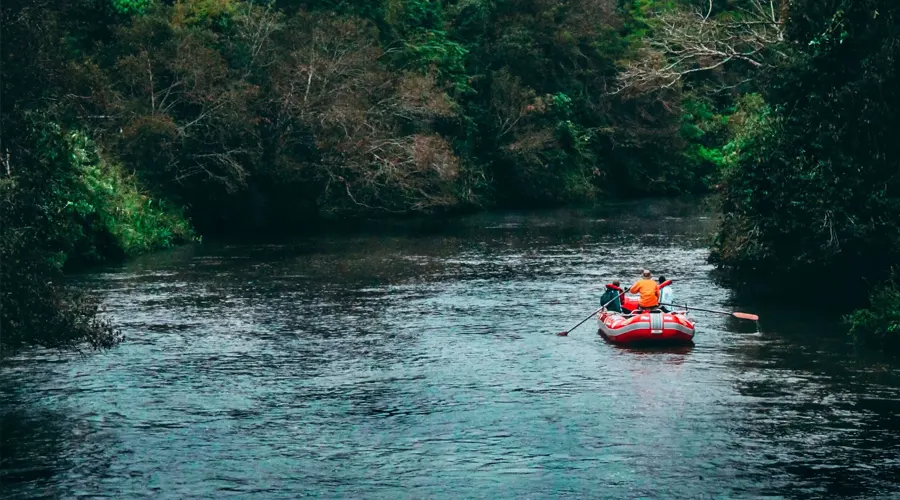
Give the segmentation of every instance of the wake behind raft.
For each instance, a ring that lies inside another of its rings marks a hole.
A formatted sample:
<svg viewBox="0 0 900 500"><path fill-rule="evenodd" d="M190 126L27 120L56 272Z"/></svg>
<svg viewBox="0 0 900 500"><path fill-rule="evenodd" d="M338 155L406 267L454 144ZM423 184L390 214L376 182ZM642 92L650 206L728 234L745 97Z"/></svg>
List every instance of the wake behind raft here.
<svg viewBox="0 0 900 500"><path fill-rule="evenodd" d="M599 334L606 340L614 344L629 345L693 345L693 339L695 332L694 323L681 311L664 312L660 310L644 311L631 313L638 310L638 298L625 296L623 305L624 314L603 309L597 315L599 326Z"/></svg>

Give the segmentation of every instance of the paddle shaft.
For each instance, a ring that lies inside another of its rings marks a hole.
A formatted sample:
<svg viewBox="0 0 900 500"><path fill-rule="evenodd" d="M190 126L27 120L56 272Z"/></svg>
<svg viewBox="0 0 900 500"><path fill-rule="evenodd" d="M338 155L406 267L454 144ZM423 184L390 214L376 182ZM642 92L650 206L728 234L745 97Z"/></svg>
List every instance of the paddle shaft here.
<svg viewBox="0 0 900 500"><path fill-rule="evenodd" d="M664 303L660 303L660 305L678 308L691 309L720 314L729 315L745 319L759 319L756 315L746 313L734 312L723 311L697 307L682 305L677 305Z"/></svg>
<svg viewBox="0 0 900 500"><path fill-rule="evenodd" d="M600 308L593 312L588 316L572 328L560 333L567 335L571 331L576 329L584 323L593 317L607 306L620 297L618 295L600 307Z"/></svg>

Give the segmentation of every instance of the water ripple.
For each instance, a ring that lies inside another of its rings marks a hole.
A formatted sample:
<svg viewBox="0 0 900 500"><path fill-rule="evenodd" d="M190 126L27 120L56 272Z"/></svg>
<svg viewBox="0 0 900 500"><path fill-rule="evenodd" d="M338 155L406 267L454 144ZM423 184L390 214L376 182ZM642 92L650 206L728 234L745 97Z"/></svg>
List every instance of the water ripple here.
<svg viewBox="0 0 900 500"><path fill-rule="evenodd" d="M282 244L209 246L147 258L80 278L80 287L99 293L128 341L110 352L81 357L34 351L10 360L0 376L3 439L0 490L5 498L66 497L241 498L556 497L789 497L816 498L888 496L900 492L900 367L857 359L833 323L789 320L794 310L766 311L763 328L699 311L696 347L636 350L605 345L591 320L565 339L552 335L580 320L594 308L606 282L617 277L629 283L645 265L676 280L678 300L718 308L750 308L711 279L704 246L715 220L693 208L663 203L649 207L634 205L589 214L571 212L481 215L458 220L440 231L326 236Z"/></svg>

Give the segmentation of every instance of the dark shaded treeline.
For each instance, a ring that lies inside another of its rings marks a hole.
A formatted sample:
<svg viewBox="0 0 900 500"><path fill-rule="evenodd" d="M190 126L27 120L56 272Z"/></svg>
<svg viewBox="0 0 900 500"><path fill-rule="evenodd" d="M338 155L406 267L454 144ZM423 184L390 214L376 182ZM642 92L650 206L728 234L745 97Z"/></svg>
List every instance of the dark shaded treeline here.
<svg viewBox="0 0 900 500"><path fill-rule="evenodd" d="M698 192L708 188L716 170L713 162L685 162L690 136L681 132L682 109L680 91L626 96L613 93L618 61L628 57L636 42L629 39L639 21L612 0L468 2L397 1L387 2L281 2L270 4L228 0L188 0L173 2L132 2L84 0L63 6L48 2L8 2L5 51L13 69L4 92L25 109L40 113L32 121L82 130L138 177L148 191L187 208L194 224L205 233L221 227L300 227L315 217L434 213L498 206L548 206L594 199L601 193L635 195Z"/></svg>
<svg viewBox="0 0 900 500"><path fill-rule="evenodd" d="M894 90L900 85L897 62L900 52L900 6L895 2L868 0L791 1L785 29L786 39L762 89L766 103L734 139L733 164L725 170L723 201L724 221L713 252L714 260L744 282L761 282L795 300L836 300L846 306L872 306L848 317L852 332L860 339L895 348L900 340L900 287L895 268L900 261L900 143L897 139L900 99Z"/></svg>

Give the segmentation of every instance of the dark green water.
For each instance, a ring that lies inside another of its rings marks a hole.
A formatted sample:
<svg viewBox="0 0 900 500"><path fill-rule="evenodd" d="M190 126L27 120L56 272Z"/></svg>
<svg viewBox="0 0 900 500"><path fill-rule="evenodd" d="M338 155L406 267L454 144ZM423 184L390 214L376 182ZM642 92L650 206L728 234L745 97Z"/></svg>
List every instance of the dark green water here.
<svg viewBox="0 0 900 500"><path fill-rule="evenodd" d="M481 215L429 226L381 228L351 235L328 235L269 245L204 245L148 257L78 278L78 285L98 292L128 339L113 351L79 357L32 351L9 361L0 373L2 412L2 483L3 498L143 497L162 498L556 498L760 498L884 498L900 496L900 373L897 366L853 351L826 311L805 311L741 303L712 280L705 247L714 221L698 209L673 203L655 203L642 207L626 205L595 210ZM693 314L699 325L695 348L639 352L606 345L592 320L565 338L552 334L572 326L597 307L603 284L617 277L630 283L644 265L675 280L677 301L760 313L760 325L705 313Z"/></svg>

